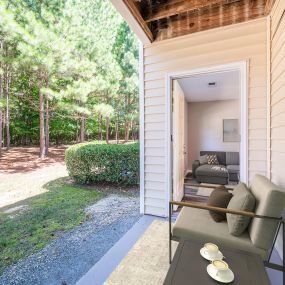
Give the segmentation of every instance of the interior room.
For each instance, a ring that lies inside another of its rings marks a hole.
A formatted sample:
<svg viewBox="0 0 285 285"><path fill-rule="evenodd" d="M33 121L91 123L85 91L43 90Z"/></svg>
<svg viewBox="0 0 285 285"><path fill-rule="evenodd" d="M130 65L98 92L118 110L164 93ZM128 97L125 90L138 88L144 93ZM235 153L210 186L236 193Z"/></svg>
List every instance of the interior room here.
<svg viewBox="0 0 285 285"><path fill-rule="evenodd" d="M238 183L240 179L240 115L241 111L240 96L240 79L239 72L235 70L233 71L219 72L212 72L181 78L173 81L173 177L174 197L178 199L183 199L183 197L194 193L203 197L203 187L193 189L193 187L187 187L187 183L208 185L206 184L233 185Z"/></svg>

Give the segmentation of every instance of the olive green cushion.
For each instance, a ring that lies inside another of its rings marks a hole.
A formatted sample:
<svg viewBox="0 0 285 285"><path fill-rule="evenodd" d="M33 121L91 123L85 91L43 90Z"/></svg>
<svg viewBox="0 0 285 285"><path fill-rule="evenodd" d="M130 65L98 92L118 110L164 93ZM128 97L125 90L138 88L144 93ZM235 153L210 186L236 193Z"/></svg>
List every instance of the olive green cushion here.
<svg viewBox="0 0 285 285"><path fill-rule="evenodd" d="M233 196L229 203L227 208L230 209L238 210L243 211L247 211L251 212L254 211L255 205L255 199L251 192L249 191L244 183L239 183L235 188L233 192ZM238 215L231 214L227 214L227 218L228 226L230 234L231 234L235 236L240 236L245 230L248 226L251 220L251 218L249 217Z"/></svg>
<svg viewBox="0 0 285 285"><path fill-rule="evenodd" d="M209 196L208 205L211 206L222 208L227 208L228 205L233 195L226 190L219 189L215 189ZM226 220L226 214L224 213L219 212L215 211L208 211L215 222L220 222Z"/></svg>
<svg viewBox="0 0 285 285"><path fill-rule="evenodd" d="M256 214L261 215L275 217L281 217L283 210L285 207L285 193L283 189L274 184L269 180L265 177L260 175L255 175L251 182L250 189L256 200L256 206L255 210ZM272 245L278 225L279 224L268 219L264 219L254 218L251 223L249 227L249 231L250 237L254 245L261 248L265 249L269 249Z"/></svg>
<svg viewBox="0 0 285 285"><path fill-rule="evenodd" d="M199 241L202 245L207 242L212 242L220 246L226 246L247 251L259 254L263 260L266 260L268 256L268 251L255 247L252 243L249 236L248 232L246 231L238 237L233 236L229 233L228 226L226 220L220 223L216 223L211 217L208 211L206 210L191 208L187 207L183 207L173 227L173 231L172 231L174 239L179 239L183 238L188 239L193 239Z"/></svg>

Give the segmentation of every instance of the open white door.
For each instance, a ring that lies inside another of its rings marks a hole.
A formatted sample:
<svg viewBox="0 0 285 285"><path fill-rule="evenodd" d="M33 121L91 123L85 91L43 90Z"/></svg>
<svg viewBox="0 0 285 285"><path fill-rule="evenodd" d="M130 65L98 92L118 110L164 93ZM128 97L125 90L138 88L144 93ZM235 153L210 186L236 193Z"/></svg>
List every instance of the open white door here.
<svg viewBox="0 0 285 285"><path fill-rule="evenodd" d="M185 162L185 141L184 137L185 135L184 131L185 117L185 101L184 94L176 79L173 82L173 126L173 188L173 200L177 201L181 201L184 195L184 184Z"/></svg>

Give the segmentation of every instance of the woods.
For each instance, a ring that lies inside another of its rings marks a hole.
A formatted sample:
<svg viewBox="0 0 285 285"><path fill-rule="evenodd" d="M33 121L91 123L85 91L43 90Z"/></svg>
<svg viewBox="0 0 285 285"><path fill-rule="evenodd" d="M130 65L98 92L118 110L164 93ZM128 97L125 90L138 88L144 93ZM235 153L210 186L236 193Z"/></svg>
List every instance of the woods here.
<svg viewBox="0 0 285 285"><path fill-rule="evenodd" d="M8 149L12 145L40 145L40 157L44 158L48 153L49 144L69 144L91 140L105 140L108 144L111 139L116 141L134 139L138 139L138 41L127 25L114 9L109 1L59 0L21 0L7 1L3 0L0 4L0 153L3 148Z"/></svg>

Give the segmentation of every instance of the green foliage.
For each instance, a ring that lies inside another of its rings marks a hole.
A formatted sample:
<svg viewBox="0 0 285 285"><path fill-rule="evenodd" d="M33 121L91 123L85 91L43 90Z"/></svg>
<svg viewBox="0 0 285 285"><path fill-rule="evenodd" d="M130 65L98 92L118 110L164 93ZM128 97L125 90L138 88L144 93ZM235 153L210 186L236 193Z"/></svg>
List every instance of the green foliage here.
<svg viewBox="0 0 285 285"><path fill-rule="evenodd" d="M133 185L139 183L139 147L138 143L124 144L114 145L116 144L105 144L93 142L91 143L80 144L69 147L65 152L65 159L69 175L76 181L80 183L107 182L119 184Z"/></svg>
<svg viewBox="0 0 285 285"><path fill-rule="evenodd" d="M56 143L77 142L81 119L86 120L86 133L89 139L97 139L101 132L107 133L106 128L110 129L109 134L114 138L117 125L119 135L123 135L125 126L133 126L131 130L137 134L138 90L138 40L109 1L101 0L88 1L82 0L15 0L11 1L3 0L0 4L0 42L4 45L0 52L0 78L8 69L10 78L10 94L11 132L12 144L34 144L39 142L39 93L44 94L49 103L50 131L50 141ZM5 109L5 102L0 97L0 108Z"/></svg>
<svg viewBox="0 0 285 285"><path fill-rule="evenodd" d="M44 187L48 192L26 200L25 204L28 208L12 215L0 211L0 276L6 266L7 267L20 259L30 255L43 248L53 239L58 237L59 233L69 230L78 225L86 219L84 208L93 203L102 195L97 191L85 189L81 187L68 186L62 178L48 183Z"/></svg>

